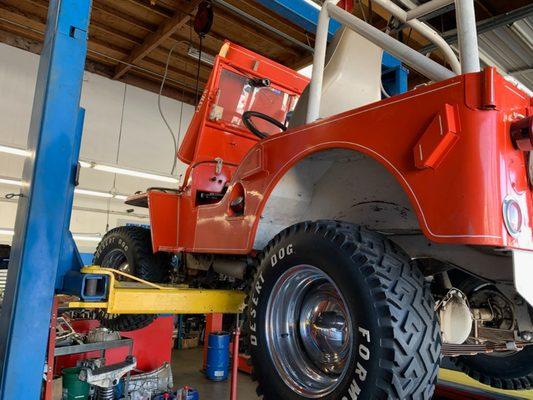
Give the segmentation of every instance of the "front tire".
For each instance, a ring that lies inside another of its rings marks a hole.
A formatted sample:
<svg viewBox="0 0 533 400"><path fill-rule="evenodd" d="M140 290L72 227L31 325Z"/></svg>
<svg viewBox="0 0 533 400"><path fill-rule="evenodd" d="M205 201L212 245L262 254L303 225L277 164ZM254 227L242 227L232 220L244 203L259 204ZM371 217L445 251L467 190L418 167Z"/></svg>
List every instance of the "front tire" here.
<svg viewBox="0 0 533 400"><path fill-rule="evenodd" d="M140 227L132 226L116 227L106 233L96 250L93 260L93 265L116 269L147 281L159 283L167 282L169 277L169 269L171 262L171 255L167 253L153 253L152 248L150 230ZM98 316L101 325L111 330L118 331L132 331L146 327L155 320L156 315L133 314L123 314L119 315L102 312ZM122 279L119 274L116 279Z"/></svg>
<svg viewBox="0 0 533 400"><path fill-rule="evenodd" d="M281 232L269 244L261 257L250 294L248 308L252 364L259 384L257 393L267 400L340 399L430 399L433 393L438 371L441 343L439 326L434 310L434 301L421 273L401 250L384 237L354 225L327 221L299 223Z"/></svg>

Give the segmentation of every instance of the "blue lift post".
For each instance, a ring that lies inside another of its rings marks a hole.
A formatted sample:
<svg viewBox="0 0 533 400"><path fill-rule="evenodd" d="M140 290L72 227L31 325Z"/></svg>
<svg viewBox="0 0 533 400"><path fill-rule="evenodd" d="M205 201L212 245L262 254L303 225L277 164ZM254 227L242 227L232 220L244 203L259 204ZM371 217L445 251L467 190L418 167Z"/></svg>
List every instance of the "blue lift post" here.
<svg viewBox="0 0 533 400"><path fill-rule="evenodd" d="M319 13L319 9L309 3L313 0L256 0L264 6L280 15L304 29L310 32L316 32ZM384 51L382 62L383 85L386 92L391 95L394 95L406 92L408 88L407 85L408 69L402 66L401 62L397 59ZM331 19L329 27L329 39L332 40L334 33L342 26L337 22Z"/></svg>
<svg viewBox="0 0 533 400"><path fill-rule="evenodd" d="M49 4L48 21L39 67L28 141L28 148L32 155L27 158L24 166L22 196L19 201L5 296L0 321L0 399L40 399L54 290L60 283L64 270L81 267L81 261L72 237L68 229L69 225L83 121L83 110L79 107L87 47L87 37L91 0L51 0Z"/></svg>
<svg viewBox="0 0 533 400"><path fill-rule="evenodd" d="M25 398L36 399L40 396L48 335L48 330L54 290L62 286L63 277L68 271L77 270L83 265L69 228L84 112L79 106L87 46L87 37L91 0L50 0L47 29L41 55L28 142L28 148L32 155L26 159L23 174L25 185L21 190L22 196L19 201L7 284L0 322L0 398L8 400ZM294 18L307 29L313 31L316 27L317 10L299 9L295 6L292 13L283 12L285 16ZM397 60L388 60L384 65L384 72L406 73ZM283 0L260 0L264 5L291 6L305 1ZM406 75L392 80L398 85L406 84ZM333 23L329 28L332 35L339 26ZM402 92L401 86L397 86L395 93Z"/></svg>

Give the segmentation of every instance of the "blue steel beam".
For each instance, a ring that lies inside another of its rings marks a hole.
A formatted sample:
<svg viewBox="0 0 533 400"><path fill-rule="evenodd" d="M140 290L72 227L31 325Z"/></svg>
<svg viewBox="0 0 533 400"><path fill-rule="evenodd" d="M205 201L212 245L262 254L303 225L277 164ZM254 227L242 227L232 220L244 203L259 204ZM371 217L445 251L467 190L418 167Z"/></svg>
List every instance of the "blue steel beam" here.
<svg viewBox="0 0 533 400"><path fill-rule="evenodd" d="M33 155L26 159L23 172L24 187L20 190L23 196L19 201L7 285L0 320L0 399L40 399L53 295L60 262L67 260L72 265L76 264L76 254L66 254L73 249L71 238L65 230L70 219L75 171L80 142L81 113L79 105L87 47L87 33L91 0L50 0L47 28L40 60L28 141L28 148Z"/></svg>
<svg viewBox="0 0 533 400"><path fill-rule="evenodd" d="M312 0L255 0L259 3L275 12L281 16L301 27L309 32L316 32L316 28L320 9L312 5ZM335 33L341 26L338 22L331 20L329 28L330 41L332 39Z"/></svg>

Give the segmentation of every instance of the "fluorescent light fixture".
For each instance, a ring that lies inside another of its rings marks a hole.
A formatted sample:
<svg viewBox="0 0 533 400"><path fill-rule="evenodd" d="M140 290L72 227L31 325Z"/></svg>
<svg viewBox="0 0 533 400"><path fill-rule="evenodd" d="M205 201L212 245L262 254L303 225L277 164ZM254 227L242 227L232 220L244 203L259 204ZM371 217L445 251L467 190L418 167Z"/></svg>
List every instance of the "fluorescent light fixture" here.
<svg viewBox="0 0 533 400"><path fill-rule="evenodd" d="M170 183L179 183L178 179L169 175L170 176L161 175L153 173L145 172L127 168L120 167L112 165L96 163L94 162L80 161L80 166L83 168L88 168L100 171L130 176L143 178L153 180Z"/></svg>
<svg viewBox="0 0 533 400"><path fill-rule="evenodd" d="M9 185L21 187L23 186L23 182L20 180L13 179L7 178L0 178L0 184L4 184Z"/></svg>
<svg viewBox="0 0 533 400"><path fill-rule="evenodd" d="M124 201L129 197L127 196L122 194L118 194L109 192L105 192L92 190L82 189L76 188L75 191L76 194L89 196L105 198L113 198L119 200Z"/></svg>
<svg viewBox="0 0 533 400"><path fill-rule="evenodd" d="M79 163L82 168L91 168L95 170L112 173L137 177L169 183L179 183L178 179L169 175L167 176L154 173L140 171L132 169L119 167L118 166L102 164L88 161L80 160ZM3 145L0 145L0 152L18 155L26 157L31 154L28 150L22 149L15 147ZM0 178L0 183L9 184L19 186L24 186L21 181ZM209 60L210 55L204 55L209 58L206 59Z"/></svg>
<svg viewBox="0 0 533 400"><path fill-rule="evenodd" d="M92 164L90 162L79 160L79 163L82 168L91 168L92 166Z"/></svg>
<svg viewBox="0 0 533 400"><path fill-rule="evenodd" d="M73 238L78 241L95 242L100 242L102 238L101 236L90 235L78 234L73 234Z"/></svg>
<svg viewBox="0 0 533 400"><path fill-rule="evenodd" d="M155 174L138 171L110 165L100 164L92 164L91 167L92 169L102 171L124 175L143 178L147 179L154 180L171 183L178 183L178 179L174 177Z"/></svg>
<svg viewBox="0 0 533 400"><path fill-rule="evenodd" d="M113 196L111 193L105 192L96 191L76 188L75 191L76 194L91 196L96 197L109 198L113 198Z"/></svg>
<svg viewBox="0 0 533 400"><path fill-rule="evenodd" d="M114 194L109 192L105 192L85 189L75 188L75 193L79 195L83 195L96 197L107 198L113 198L119 200L125 201L128 196L121 194ZM6 178L0 178L0 184L4 184L22 187L23 186L23 182L19 180L12 179Z"/></svg>
<svg viewBox="0 0 533 400"><path fill-rule="evenodd" d="M201 57L202 58L200 58L203 63L208 64L212 66L214 65L215 58L213 56L206 53L202 52ZM200 56L200 54L199 50L191 46L188 50L188 55L192 58L196 59L197 61Z"/></svg>
<svg viewBox="0 0 533 400"><path fill-rule="evenodd" d="M0 145L0 152L3 153L18 155L23 156L25 157L30 155L31 154L28 150L22 149L15 147L10 146Z"/></svg>
<svg viewBox="0 0 533 400"><path fill-rule="evenodd" d="M76 240L80 241L97 242L101 242L99 241L103 238L101 236L92 234L73 234L73 238ZM13 236L14 234L14 230L12 229L0 229L0 235Z"/></svg>

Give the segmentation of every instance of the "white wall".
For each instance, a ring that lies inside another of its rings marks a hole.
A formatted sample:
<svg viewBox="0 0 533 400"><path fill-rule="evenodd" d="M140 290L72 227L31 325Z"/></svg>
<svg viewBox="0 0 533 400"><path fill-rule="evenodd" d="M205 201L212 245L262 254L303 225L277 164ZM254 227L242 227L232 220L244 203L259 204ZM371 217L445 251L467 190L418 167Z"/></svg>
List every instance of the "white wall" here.
<svg viewBox="0 0 533 400"><path fill-rule="evenodd" d="M109 163L139 170L169 175L173 163L174 151L170 133L163 122L157 108L157 94L86 72L84 77L81 104L86 110L86 116L80 157L86 160ZM0 144L26 148L39 56L11 46L0 44ZM109 223L109 229L127 222L148 223L147 209L135 208L133 213L125 214L130 207L115 199L110 200L76 195L70 231L75 233L104 234ZM86 169L82 169L79 188L130 194L151 186L173 186L160 182ZM12 192L18 192L18 188L0 184L0 229L14 227L16 203L5 201L4 194ZM19 156L0 153L0 176L21 179L23 159ZM182 102L162 96L162 109L177 135ZM181 138L184 134L195 110L192 106L184 104L181 128ZM77 241L82 252L93 252L96 243ZM10 243L11 237L0 234L0 243ZM177 174L184 172L185 165L179 162Z"/></svg>

